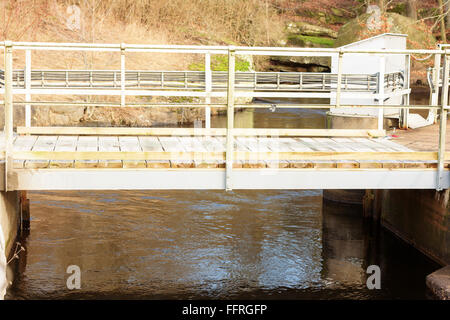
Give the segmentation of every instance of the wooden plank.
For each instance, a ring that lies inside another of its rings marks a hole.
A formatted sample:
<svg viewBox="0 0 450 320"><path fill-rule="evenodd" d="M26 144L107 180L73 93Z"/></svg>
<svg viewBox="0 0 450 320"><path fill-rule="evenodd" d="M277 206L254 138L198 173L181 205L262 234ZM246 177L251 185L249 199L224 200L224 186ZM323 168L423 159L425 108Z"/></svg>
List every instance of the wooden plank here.
<svg viewBox="0 0 450 320"><path fill-rule="evenodd" d="M137 153L142 152L142 149L140 145L139 140L137 137L131 137L125 136L127 137L119 137L119 139L120 151L129 152L133 152ZM144 168L147 166L145 161L143 160L124 160L123 163L123 167L126 168Z"/></svg>
<svg viewBox="0 0 450 320"><path fill-rule="evenodd" d="M313 138L314 141L322 144L325 145L335 151L340 152L348 152L355 151L344 144L340 144L330 138ZM359 168L359 163L358 161L346 160L342 160L344 161L339 161L336 163L336 167L339 168Z"/></svg>
<svg viewBox="0 0 450 320"><path fill-rule="evenodd" d="M99 136L98 139L98 146L99 152L119 152L120 150L120 146L118 137L112 136ZM99 161L98 166L101 168L122 168L123 164L121 160L101 160L103 161Z"/></svg>
<svg viewBox="0 0 450 320"><path fill-rule="evenodd" d="M292 150L288 148L285 144L283 145L282 141L286 138L272 137L258 137L258 144L261 151L267 151L277 153L284 151L287 152ZM267 167L274 168L289 168L291 162L283 159L279 159L274 161L269 161L271 160L266 161Z"/></svg>
<svg viewBox="0 0 450 320"><path fill-rule="evenodd" d="M369 147L378 152L387 152L385 151L391 152L395 151L395 150L382 144L376 143L375 139L355 138L353 140L358 142ZM403 168L404 166L403 162L399 161L394 161L390 160L392 161L379 161L379 162L383 168L391 169L398 168Z"/></svg>
<svg viewBox="0 0 450 320"><path fill-rule="evenodd" d="M226 136L226 129L222 128L144 128L100 127L18 127L16 131L20 134L61 135L129 135L133 136L142 135L171 136L201 135ZM300 136L323 137L376 137L385 136L385 130L343 129L284 129L248 128L235 128L232 135L239 136Z"/></svg>
<svg viewBox="0 0 450 320"><path fill-rule="evenodd" d="M172 153L170 160L171 166L175 168L190 168L194 167L194 162L190 160L178 160L179 158L176 153L185 151L183 145L178 138L179 137L174 136L176 137L158 137L159 140L164 150L164 151Z"/></svg>
<svg viewBox="0 0 450 320"><path fill-rule="evenodd" d="M280 152L287 152L291 151L296 152L313 152L315 151L304 144L292 138L280 138L279 140ZM312 168L314 167L314 163L312 161L308 160L289 160L288 159L290 168Z"/></svg>
<svg viewBox="0 0 450 320"><path fill-rule="evenodd" d="M271 152L270 148L265 148L265 150L260 150L261 146L258 143L257 139L250 137L235 137L235 141L236 151L240 151L261 152ZM267 167L267 162L263 159L257 159L253 161L249 160L245 160L243 164L243 168L263 168ZM273 154L278 154L277 152Z"/></svg>
<svg viewBox="0 0 450 320"><path fill-rule="evenodd" d="M297 138L295 139L298 143L302 143L306 145L312 149L316 151L320 151L327 152L332 150L332 149L322 143L318 143L313 140L314 139L308 138ZM314 164L314 168L336 168L337 166L336 162L334 161L314 161L313 166Z"/></svg>
<svg viewBox="0 0 450 320"><path fill-rule="evenodd" d="M178 137L178 138L180 142L183 146L185 151L192 152L199 152L204 153L208 152L207 148L202 144L200 139L202 139L202 137ZM194 160L194 167L199 168L214 168L218 167L217 162L218 161L213 161L201 158L201 153L200 155L199 153L200 157L198 160Z"/></svg>
<svg viewBox="0 0 450 320"><path fill-rule="evenodd" d="M36 151L24 152L14 152L13 156L17 159L32 160L74 160L79 161L113 160L136 161L152 160L191 161L200 159L217 160L224 160L224 152L188 152L184 151L162 152L97 152L99 151L85 152L80 151L72 152ZM333 152L322 152L318 151L312 152L281 152L277 154L273 152L262 152L234 151L234 157L235 159L253 162L263 159L268 160L277 160L280 158L288 160L304 160L333 162L343 160L352 160L356 161L363 160L377 161L396 160L419 161L436 161L437 157L437 152Z"/></svg>
<svg viewBox="0 0 450 320"><path fill-rule="evenodd" d="M245 158L241 159L236 159L236 157L233 157L233 168L243 168L244 164ZM224 149L226 153L226 137L219 136L215 138L222 144L223 148ZM237 150L236 137L233 137L234 141L233 146L233 150Z"/></svg>
<svg viewBox="0 0 450 320"><path fill-rule="evenodd" d="M91 159L96 159L96 155L98 152L98 137L96 136L79 136L76 150L82 152L93 152L93 155ZM98 160L76 160L74 164L75 168L96 168L98 165Z"/></svg>
<svg viewBox="0 0 450 320"><path fill-rule="evenodd" d="M38 137L39 136L34 136L28 135L26 136L20 136L16 137L13 143L13 151L17 152L20 151L31 151ZM16 168L23 168L24 166L25 161L23 160L14 160L14 164L13 167ZM4 144L3 147L4 149Z"/></svg>
<svg viewBox="0 0 450 320"><path fill-rule="evenodd" d="M386 147L393 151L408 152L412 152L415 151L402 145L396 143L392 141L384 139L373 139L373 142ZM429 161L413 161L403 160L402 163L405 168L426 168L435 166L435 164Z"/></svg>
<svg viewBox="0 0 450 320"><path fill-rule="evenodd" d="M344 146L350 150L360 152L375 152L377 151L367 146L363 143L354 141L350 138L334 138L332 139L341 145ZM371 168L382 168L382 163L374 161L370 161L365 160L361 161L357 161L359 162L359 167L364 169Z"/></svg>
<svg viewBox="0 0 450 320"><path fill-rule="evenodd" d="M160 142L157 137L141 136L139 137L138 137L141 147L144 152L152 152L154 151L163 152L164 150ZM170 161L168 160L146 160L147 169L148 168L170 168Z"/></svg>
<svg viewBox="0 0 450 320"><path fill-rule="evenodd" d="M265 168L266 166L266 162L262 160L263 158L256 157L257 151L256 146L252 145L248 145L246 140L242 140L242 137L235 137L234 140L234 150L240 152L246 152L244 153L248 155L248 158L244 158L242 165L243 168ZM253 158L253 160L250 159Z"/></svg>
<svg viewBox="0 0 450 320"><path fill-rule="evenodd" d="M210 136L206 136L204 137L200 137L200 141L206 150L206 151L211 152L226 152L226 147L224 142L220 142L218 138L216 137ZM225 166L225 161L216 160L215 163L216 167L224 168Z"/></svg>
<svg viewBox="0 0 450 320"><path fill-rule="evenodd" d="M76 151L76 148L78 140L78 136L58 136L57 142L54 150L58 152L72 152ZM51 168L70 168L74 166L74 161L72 160L51 160L49 166Z"/></svg>
<svg viewBox="0 0 450 320"><path fill-rule="evenodd" d="M58 136L39 136L33 146L32 151L37 152L42 151L46 152L50 152L54 150L57 140ZM25 161L24 166L26 168L44 168L48 167L49 163L49 161L45 159L42 159L38 160L29 160Z"/></svg>

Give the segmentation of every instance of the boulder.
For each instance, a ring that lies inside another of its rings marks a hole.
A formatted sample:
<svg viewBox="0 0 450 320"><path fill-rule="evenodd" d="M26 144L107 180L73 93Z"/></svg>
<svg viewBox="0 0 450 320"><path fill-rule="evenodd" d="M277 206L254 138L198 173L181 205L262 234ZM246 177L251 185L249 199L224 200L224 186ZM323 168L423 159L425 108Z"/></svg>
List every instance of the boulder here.
<svg viewBox="0 0 450 320"><path fill-rule="evenodd" d="M422 23L396 13L388 12L381 16L379 18L380 25L376 28L371 28L368 22L368 19L378 18L369 13L363 14L350 21L340 28L335 43L335 47L339 47L350 43L369 38L378 34L387 33L399 33L408 35L407 42L407 48L419 48L423 49L427 48L434 49L436 46L436 40L425 24Z"/></svg>
<svg viewBox="0 0 450 320"><path fill-rule="evenodd" d="M287 32L291 34L299 34L308 36L321 37L336 38L337 36L337 32L331 29L315 25L313 25L303 22L290 22L287 26Z"/></svg>

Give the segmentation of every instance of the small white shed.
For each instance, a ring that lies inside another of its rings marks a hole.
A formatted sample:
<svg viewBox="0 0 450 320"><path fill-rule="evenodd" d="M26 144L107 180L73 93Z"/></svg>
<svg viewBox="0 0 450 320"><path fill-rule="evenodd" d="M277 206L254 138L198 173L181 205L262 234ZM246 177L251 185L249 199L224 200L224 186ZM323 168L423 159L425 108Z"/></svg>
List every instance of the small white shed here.
<svg viewBox="0 0 450 320"><path fill-rule="evenodd" d="M385 75L395 73L402 72L405 80L409 79L409 61L406 55L399 54L382 56L378 55L349 53L343 55L342 62L342 74L380 74L380 78L384 84ZM407 87L394 89L392 87L380 88L380 93L384 94L384 98L382 102L376 97L359 97L357 92L349 96L341 97L341 105L377 105L381 104L388 105L402 105L404 101L405 90L409 85ZM406 34L399 34L385 33L366 39L343 46L340 48L351 49L406 49ZM371 116L375 117L379 116L379 109L371 108L333 108L329 111L331 115L362 116ZM338 58L335 54L332 58L331 69L331 73L338 74ZM393 109L384 109L384 116L393 116L399 114L399 108ZM333 96L330 100L330 104L335 104L336 99Z"/></svg>

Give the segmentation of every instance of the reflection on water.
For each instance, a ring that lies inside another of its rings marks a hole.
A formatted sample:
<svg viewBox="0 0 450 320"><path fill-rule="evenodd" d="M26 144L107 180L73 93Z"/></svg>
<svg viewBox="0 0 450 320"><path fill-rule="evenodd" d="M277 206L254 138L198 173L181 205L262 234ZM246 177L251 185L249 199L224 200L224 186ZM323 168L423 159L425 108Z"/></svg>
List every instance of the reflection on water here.
<svg viewBox="0 0 450 320"><path fill-rule="evenodd" d="M257 109L245 109L235 114L234 126L237 128L326 128L326 112L329 109L305 109L275 108L274 112L269 109L255 108ZM329 103L329 99L285 99L281 100L272 100L271 102L263 101L258 101L258 103L279 104L283 103L285 104L290 101L297 104L304 104L308 103L313 104L321 104L323 105ZM226 127L227 120L225 115L220 115L211 119L211 127Z"/></svg>
<svg viewBox="0 0 450 320"><path fill-rule="evenodd" d="M114 191L33 192L29 193L31 205L31 233L25 241L26 250L15 263L16 277L7 294L8 299L35 298L231 298L250 299L255 298L320 299L425 298L425 276L439 267L419 253L385 231L365 225L361 218L361 208L323 202L321 190L305 191ZM292 127L323 128L325 124L325 110L307 110L279 109L274 112L259 109L253 112L249 110L236 115L237 127ZM382 273L382 290L366 290L366 267L372 264L380 265ZM66 287L66 268L72 264L80 266L82 273L82 290L69 291ZM224 116L213 119L213 126L224 124Z"/></svg>
<svg viewBox="0 0 450 320"><path fill-rule="evenodd" d="M312 299L349 298L356 299L379 298L425 298L424 276L438 267L385 232L370 230L360 218L360 207L340 207L332 203L322 203L322 191L248 191L230 192L216 191L88 192L31 192L32 231L26 242L27 252L21 256L20 269L7 298L269 298ZM379 264L382 270L382 291L365 289L366 269L369 264ZM80 266L82 273L82 288L78 291L70 291L65 287L66 267L73 264Z"/></svg>

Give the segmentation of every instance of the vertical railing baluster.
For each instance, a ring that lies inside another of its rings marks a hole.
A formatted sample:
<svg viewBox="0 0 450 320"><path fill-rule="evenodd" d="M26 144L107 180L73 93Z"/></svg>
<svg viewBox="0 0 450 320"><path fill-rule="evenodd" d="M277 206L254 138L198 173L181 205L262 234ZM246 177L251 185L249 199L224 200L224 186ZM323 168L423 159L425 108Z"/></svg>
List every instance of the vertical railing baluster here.
<svg viewBox="0 0 450 320"><path fill-rule="evenodd" d="M225 186L227 191L232 190L232 170L233 166L234 144L233 127L234 129L234 102L235 80L235 51L234 47L230 46L228 50L228 79L227 102L227 128L226 151L226 177Z"/></svg>
<svg viewBox="0 0 450 320"><path fill-rule="evenodd" d="M336 100L336 107L338 108L340 107L341 97L341 93L342 75L342 67L343 53L344 52L340 51L338 57L338 70L337 81ZM331 80L330 82L330 87L331 85Z"/></svg>
<svg viewBox="0 0 450 320"><path fill-rule="evenodd" d="M384 101L385 87L384 89L385 81L385 59L384 55L380 57L379 71L378 88L378 105L382 106L383 104L384 106ZM378 120L377 129L379 130L383 130L384 124L384 110L382 107L378 108Z"/></svg>
<svg viewBox="0 0 450 320"><path fill-rule="evenodd" d="M13 50L11 41L4 41L4 47L5 53L4 55L5 59L4 63L5 67L5 75L4 106L4 117L5 121L4 125L5 139L5 161L4 186L4 190L7 191L11 189L8 186L8 177L13 165L12 149L13 135L13 65L12 50Z"/></svg>
<svg viewBox="0 0 450 320"><path fill-rule="evenodd" d="M27 102L31 100L31 96L30 92L31 86L31 51L26 49L25 54L25 73L24 77L25 83L25 91L26 89L25 99ZM30 104L26 104L25 107L25 126L30 128L31 124L31 108Z"/></svg>
<svg viewBox="0 0 450 320"><path fill-rule="evenodd" d="M434 76L432 80L433 80L434 86L434 92L432 92L431 100L430 104L434 106L437 106L439 102L439 89L440 85L441 59L441 54L437 54L435 55L434 64ZM436 122L437 118L437 114L434 110L430 110L434 113L434 122Z"/></svg>
<svg viewBox="0 0 450 320"><path fill-rule="evenodd" d="M125 106L125 85L126 81L125 76L125 44L123 43L122 42L120 47L121 53L121 106Z"/></svg>
<svg viewBox="0 0 450 320"><path fill-rule="evenodd" d="M439 191L443 189L444 185L443 177L445 154L446 133L447 115L448 98L449 82L450 61L450 57L448 55L447 50L445 50L444 59L443 79L442 92L442 99L440 111L439 141L438 151L437 180L437 184L436 189Z"/></svg>
<svg viewBox="0 0 450 320"><path fill-rule="evenodd" d="M205 108L205 128L210 128L211 126L211 108L209 105L211 102L211 97L210 97L212 89L212 82L211 61L211 56L209 52L205 54L205 94L206 92L205 102L207 105Z"/></svg>

